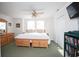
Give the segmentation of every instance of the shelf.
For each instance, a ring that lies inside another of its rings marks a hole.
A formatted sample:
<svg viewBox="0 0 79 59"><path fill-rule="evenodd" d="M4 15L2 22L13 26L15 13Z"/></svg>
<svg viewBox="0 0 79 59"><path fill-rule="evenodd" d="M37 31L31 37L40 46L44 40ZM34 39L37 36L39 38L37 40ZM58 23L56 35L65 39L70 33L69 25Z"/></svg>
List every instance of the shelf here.
<svg viewBox="0 0 79 59"><path fill-rule="evenodd" d="M66 52L67 54L68 52L68 56L73 57L79 56L79 53L77 53L79 50L79 42L78 44L79 38L79 31L68 31L70 32L65 32L64 37L64 54ZM66 38L66 36L67 36L67 37ZM65 56L66 55L64 55L64 56Z"/></svg>
<svg viewBox="0 0 79 59"><path fill-rule="evenodd" d="M79 39L79 31L74 31L72 32L65 32L65 35L68 36L72 37L77 38L78 41Z"/></svg>
<svg viewBox="0 0 79 59"><path fill-rule="evenodd" d="M71 44L67 42L64 42L69 45L73 48L79 48L76 46L73 45L75 44Z"/></svg>
<svg viewBox="0 0 79 59"><path fill-rule="evenodd" d="M75 56L73 55L75 54L69 53L69 51L65 49L65 53L66 51L69 56Z"/></svg>
<svg viewBox="0 0 79 59"><path fill-rule="evenodd" d="M68 53L69 53L67 49L64 50Z"/></svg>

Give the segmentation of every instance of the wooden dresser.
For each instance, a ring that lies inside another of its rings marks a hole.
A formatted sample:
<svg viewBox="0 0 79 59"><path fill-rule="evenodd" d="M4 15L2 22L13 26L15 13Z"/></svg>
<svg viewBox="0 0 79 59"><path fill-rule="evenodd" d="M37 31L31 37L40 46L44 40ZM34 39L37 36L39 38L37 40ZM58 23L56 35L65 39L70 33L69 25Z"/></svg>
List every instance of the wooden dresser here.
<svg viewBox="0 0 79 59"><path fill-rule="evenodd" d="M7 33L7 43L9 43L13 42L14 37L14 33Z"/></svg>
<svg viewBox="0 0 79 59"><path fill-rule="evenodd" d="M1 40L0 45L3 46L7 44L7 39L6 34L2 34L4 35L0 35L0 42Z"/></svg>
<svg viewBox="0 0 79 59"><path fill-rule="evenodd" d="M8 44L12 42L13 42L14 37L14 33L5 33L7 34L0 35L0 46L3 46Z"/></svg>

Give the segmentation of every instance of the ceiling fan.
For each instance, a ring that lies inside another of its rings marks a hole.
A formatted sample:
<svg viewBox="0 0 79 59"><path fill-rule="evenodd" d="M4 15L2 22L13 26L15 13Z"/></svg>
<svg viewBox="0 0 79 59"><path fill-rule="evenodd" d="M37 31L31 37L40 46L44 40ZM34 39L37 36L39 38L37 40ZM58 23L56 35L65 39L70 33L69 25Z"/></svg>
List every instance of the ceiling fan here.
<svg viewBox="0 0 79 59"><path fill-rule="evenodd" d="M36 10L33 9L32 12L32 16L35 17L39 16L39 15L44 13L45 12L40 12Z"/></svg>
<svg viewBox="0 0 79 59"><path fill-rule="evenodd" d="M43 14L45 13L41 10L43 9L34 8L33 8L29 9L30 10L26 9L25 12L27 12L33 16L31 17L37 17L42 14Z"/></svg>

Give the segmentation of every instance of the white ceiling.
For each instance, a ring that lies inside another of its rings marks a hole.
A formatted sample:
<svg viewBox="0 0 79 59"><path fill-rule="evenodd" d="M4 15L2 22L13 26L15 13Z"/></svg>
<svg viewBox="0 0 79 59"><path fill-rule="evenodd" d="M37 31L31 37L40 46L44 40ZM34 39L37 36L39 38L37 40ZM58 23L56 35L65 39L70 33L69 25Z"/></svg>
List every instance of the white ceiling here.
<svg viewBox="0 0 79 59"><path fill-rule="evenodd" d="M31 17L31 14L28 12L31 12L31 8L40 9L42 10L39 10L45 13L43 14L41 14L43 15L39 17L45 17L43 16L47 17L52 16L50 15L54 16L54 14L58 11L56 10L61 8L69 2L0 2L0 13L2 13L10 16L16 18L27 18Z"/></svg>

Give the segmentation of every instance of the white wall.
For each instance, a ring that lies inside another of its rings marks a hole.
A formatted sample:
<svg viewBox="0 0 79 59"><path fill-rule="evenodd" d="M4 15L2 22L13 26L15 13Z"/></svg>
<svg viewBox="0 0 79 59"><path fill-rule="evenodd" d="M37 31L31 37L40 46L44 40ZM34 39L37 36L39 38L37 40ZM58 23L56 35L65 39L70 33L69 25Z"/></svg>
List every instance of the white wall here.
<svg viewBox="0 0 79 59"><path fill-rule="evenodd" d="M2 14L0 14L0 18L2 18L6 20L7 21L7 26L8 32L14 32L14 24L13 19L9 16ZM9 25L8 27L8 23L12 23L12 24L11 28Z"/></svg>
<svg viewBox="0 0 79 59"><path fill-rule="evenodd" d="M54 20L54 41L59 44L63 49L64 47L64 32L76 30L78 30L78 20L79 18L77 18L70 20L70 18L69 17L66 9L67 5L65 6L60 10L56 13Z"/></svg>
<svg viewBox="0 0 79 59"><path fill-rule="evenodd" d="M53 40L54 34L53 36L53 32L54 26L53 28L54 24L53 21L53 17L49 17L51 18L45 19L46 21L46 29L49 34L50 39Z"/></svg>
<svg viewBox="0 0 79 59"><path fill-rule="evenodd" d="M22 33L22 19L18 18L13 18L9 16L2 14L0 14L0 18L2 18L6 20L7 21L7 28L8 32L12 32L16 34L15 35ZM20 23L21 27L20 28L16 28L16 23ZM11 28L9 25L8 27L8 23L12 23L12 24Z"/></svg>
<svg viewBox="0 0 79 59"><path fill-rule="evenodd" d="M22 21L24 20L20 18L14 18L14 31L15 35L17 35L23 33L23 29L22 31L23 28L22 24L24 23ZM16 27L16 23L20 23L20 28L18 28Z"/></svg>

